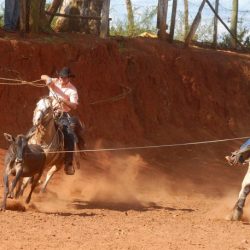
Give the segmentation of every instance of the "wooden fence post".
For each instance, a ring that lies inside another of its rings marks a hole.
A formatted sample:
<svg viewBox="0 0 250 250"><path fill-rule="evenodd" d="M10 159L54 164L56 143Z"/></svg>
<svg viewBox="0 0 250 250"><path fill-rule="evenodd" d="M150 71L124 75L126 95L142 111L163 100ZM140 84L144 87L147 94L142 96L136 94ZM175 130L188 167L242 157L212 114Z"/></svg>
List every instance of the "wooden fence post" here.
<svg viewBox="0 0 250 250"><path fill-rule="evenodd" d="M166 39L166 32L167 26L166 21L167 17L168 1L169 0L158 0L157 18L157 20L158 38L162 39Z"/></svg>
<svg viewBox="0 0 250 250"><path fill-rule="evenodd" d="M242 43L238 40L236 36L234 36L234 35L225 23L218 14L213 7L209 0L205 0L210 8L212 10L219 20L227 30L230 34L241 47L242 48L244 48L244 44L243 46Z"/></svg>
<svg viewBox="0 0 250 250"><path fill-rule="evenodd" d="M176 14L177 4L177 0L173 0L172 7L171 23L170 30L169 41L172 42L174 37L175 24Z"/></svg>
<svg viewBox="0 0 250 250"><path fill-rule="evenodd" d="M201 13L206 2L206 0L203 0L200 6L197 14L193 22L189 32L185 40L185 46L188 46L196 31L198 27L201 20Z"/></svg>
<svg viewBox="0 0 250 250"><path fill-rule="evenodd" d="M108 37L109 33L109 14L110 4L110 0L104 0L103 3L101 19L100 36L101 38L105 38Z"/></svg>

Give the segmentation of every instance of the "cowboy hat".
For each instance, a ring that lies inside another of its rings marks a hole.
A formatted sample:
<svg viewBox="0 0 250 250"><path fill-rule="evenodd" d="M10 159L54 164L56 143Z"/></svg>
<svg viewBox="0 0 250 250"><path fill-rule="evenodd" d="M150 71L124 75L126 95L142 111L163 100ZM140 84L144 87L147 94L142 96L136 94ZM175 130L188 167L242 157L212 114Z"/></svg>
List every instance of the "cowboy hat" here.
<svg viewBox="0 0 250 250"><path fill-rule="evenodd" d="M57 72L58 76L63 78L68 77L75 77L74 73L73 75L72 73L70 69L71 68L65 67L63 67L58 73Z"/></svg>

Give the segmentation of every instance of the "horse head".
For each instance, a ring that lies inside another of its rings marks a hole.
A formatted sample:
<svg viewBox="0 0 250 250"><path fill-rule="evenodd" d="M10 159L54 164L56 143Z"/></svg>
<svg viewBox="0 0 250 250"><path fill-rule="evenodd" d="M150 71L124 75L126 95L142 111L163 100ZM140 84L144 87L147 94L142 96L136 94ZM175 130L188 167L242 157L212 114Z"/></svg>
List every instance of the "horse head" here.
<svg viewBox="0 0 250 250"><path fill-rule="evenodd" d="M33 118L33 124L34 126L43 125L53 118L54 114L54 108L53 101L52 97L47 96L39 100L34 111Z"/></svg>

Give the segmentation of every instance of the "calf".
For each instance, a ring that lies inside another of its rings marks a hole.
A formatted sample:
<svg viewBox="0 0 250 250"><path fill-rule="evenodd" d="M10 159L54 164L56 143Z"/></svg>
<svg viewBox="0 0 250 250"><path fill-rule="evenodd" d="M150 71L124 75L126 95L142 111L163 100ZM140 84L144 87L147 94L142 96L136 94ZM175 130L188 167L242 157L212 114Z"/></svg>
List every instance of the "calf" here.
<svg viewBox="0 0 250 250"><path fill-rule="evenodd" d="M28 144L28 138L23 135L17 135L16 139L12 135L4 133L5 139L11 143L11 144L5 156L5 160L4 165L5 165L4 176L4 192L3 201L2 205L0 209L4 211L6 208L6 204L8 195L12 196L17 183L21 177L32 177L33 179L30 192L26 200L26 204L30 202L32 193L38 182L43 172L45 164L46 157L42 148L40 145L32 144ZM9 187L9 176L11 175L15 176L12 182L10 189Z"/></svg>

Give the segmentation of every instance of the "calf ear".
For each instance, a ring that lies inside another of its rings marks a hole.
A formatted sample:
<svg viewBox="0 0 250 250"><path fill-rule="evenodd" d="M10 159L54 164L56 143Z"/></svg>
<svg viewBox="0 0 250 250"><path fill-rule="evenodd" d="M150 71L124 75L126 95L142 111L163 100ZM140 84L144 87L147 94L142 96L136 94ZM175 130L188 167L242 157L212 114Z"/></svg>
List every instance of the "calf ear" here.
<svg viewBox="0 0 250 250"><path fill-rule="evenodd" d="M7 133L4 133L4 136L7 141L12 142L15 140L13 136Z"/></svg>

